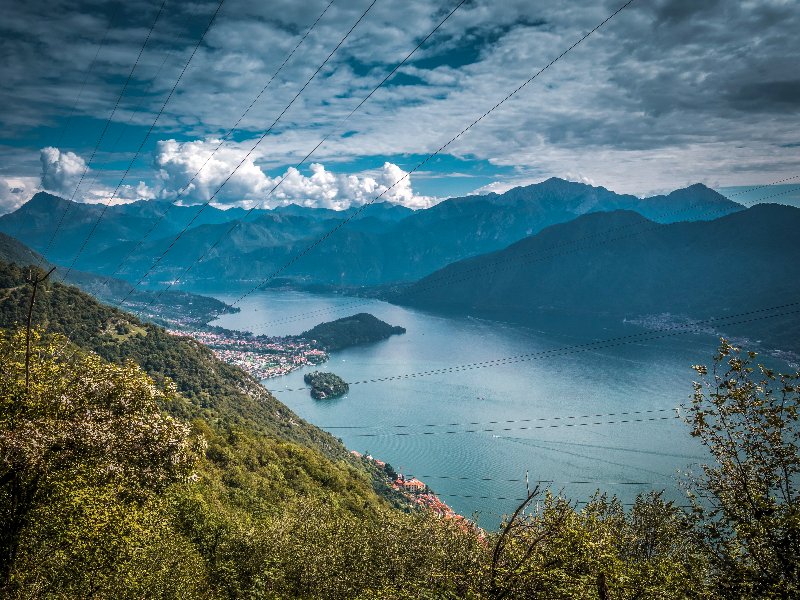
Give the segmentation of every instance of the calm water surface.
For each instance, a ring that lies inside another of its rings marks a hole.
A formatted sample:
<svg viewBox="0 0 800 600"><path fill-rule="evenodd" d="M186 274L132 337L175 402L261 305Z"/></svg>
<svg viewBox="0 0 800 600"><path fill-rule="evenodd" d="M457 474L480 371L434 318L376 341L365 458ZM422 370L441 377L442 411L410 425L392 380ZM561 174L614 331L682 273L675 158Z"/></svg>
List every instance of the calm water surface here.
<svg viewBox="0 0 800 600"><path fill-rule="evenodd" d="M578 501L586 501L598 487L631 502L639 492L663 489L667 497L686 503L677 483L677 472L705 460L705 453L688 434L688 427L678 419L620 423L630 419L671 417L675 412L651 412L624 416L620 412L664 410L688 400L694 373L689 365L710 362L717 340L709 336L683 335L601 349L380 382L352 385L346 398L315 402L304 388L303 370L263 382L282 401L302 417L341 438L348 448L371 453L404 473L420 477L460 514L477 515L480 524L491 528L524 497L526 471L531 482L550 480L549 486ZM537 329L470 318L450 318L370 300L334 295L315 295L298 292L266 291L250 296L240 304L242 312L220 318L214 325L272 335L297 334L319 323L365 311L389 323L406 327L407 333L378 343L334 353L322 369L332 371L350 382L417 373L554 349L643 331L633 326L595 323L546 323ZM221 300L234 301L235 295L216 294Z"/></svg>

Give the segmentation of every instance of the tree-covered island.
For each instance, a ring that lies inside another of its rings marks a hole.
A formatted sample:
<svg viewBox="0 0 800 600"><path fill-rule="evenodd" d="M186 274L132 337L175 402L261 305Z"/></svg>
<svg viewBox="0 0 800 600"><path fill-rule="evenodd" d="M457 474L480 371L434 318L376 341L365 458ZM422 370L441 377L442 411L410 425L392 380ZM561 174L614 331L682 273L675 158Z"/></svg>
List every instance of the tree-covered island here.
<svg viewBox="0 0 800 600"><path fill-rule="evenodd" d="M301 338L308 340L329 352L335 351L357 345L372 343L387 339L393 335L402 334L406 332L405 328L398 326L393 326L368 313L360 313L329 322L322 323L300 334Z"/></svg>
<svg viewBox="0 0 800 600"><path fill-rule="evenodd" d="M343 379L336 375L328 372L315 371L304 375L304 382L311 387L311 396L316 399L328 399L340 397L346 394L349 390L349 386Z"/></svg>

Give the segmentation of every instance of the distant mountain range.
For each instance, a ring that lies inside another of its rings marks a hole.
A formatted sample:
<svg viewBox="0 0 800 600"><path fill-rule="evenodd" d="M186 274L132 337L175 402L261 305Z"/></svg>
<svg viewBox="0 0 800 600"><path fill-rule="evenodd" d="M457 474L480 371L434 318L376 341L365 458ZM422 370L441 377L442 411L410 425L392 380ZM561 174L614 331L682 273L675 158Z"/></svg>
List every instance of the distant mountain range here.
<svg viewBox="0 0 800 600"><path fill-rule="evenodd" d="M521 322L538 321L546 314L605 316L632 319L668 313L674 317L707 318L800 301L800 247L797 242L800 229L800 209L781 205L759 205L712 221L658 224L630 211L589 214L563 224L551 226L500 251L457 262L391 294L392 302L450 313L476 315ZM781 319L750 323L745 329L734 327L732 331L764 336L785 349L800 351L800 317L791 315Z"/></svg>
<svg viewBox="0 0 800 600"><path fill-rule="evenodd" d="M714 219L744 209L700 183L662 196L640 199L633 196L617 194L606 189L553 178L538 184L515 188L503 194L476 195L446 200L428 209L416 211L386 203L341 212L292 205L271 210L256 210L243 222L243 209L221 210L208 206L159 265L149 283L153 285L180 277L185 267L206 252L219 237L224 239L193 269L186 285L195 289L251 284L266 279L307 246L346 219L351 219L321 245L280 274L280 283L299 285L367 286L419 279L455 261L500 249L558 223L564 223L584 214L629 209L660 223ZM178 232L191 220L200 207L173 206L144 243L138 243L169 206L165 201L150 201L110 207L77 266L88 271L112 275L124 258L124 267L115 275L135 282L170 244ZM41 192L13 213L0 217L0 230L14 236L37 250L44 251L68 201ZM60 231L47 255L52 262L70 262L103 207L71 202ZM241 222L230 235L226 234L236 221Z"/></svg>

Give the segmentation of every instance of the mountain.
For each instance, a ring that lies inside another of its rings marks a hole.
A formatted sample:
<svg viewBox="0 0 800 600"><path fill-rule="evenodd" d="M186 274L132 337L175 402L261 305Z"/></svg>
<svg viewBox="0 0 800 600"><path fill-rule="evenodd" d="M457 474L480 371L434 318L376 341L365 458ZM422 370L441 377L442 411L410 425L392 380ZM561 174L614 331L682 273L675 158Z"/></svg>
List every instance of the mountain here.
<svg viewBox="0 0 800 600"><path fill-rule="evenodd" d="M349 223L328 237L322 247L307 254L280 273L282 282L289 280L301 285L363 286L418 279L450 263L472 256L500 249L556 223L567 222L585 213L634 208L662 221L712 219L744 208L702 185L695 185L668 195L644 199L616 194L605 189L551 178L540 184L513 189L505 193L451 199L425 210L419 210L390 226L377 231ZM251 244L228 240L192 269L194 286L213 285L223 272L230 281L257 282L268 278L338 223L334 219L318 222L308 230L315 234L279 245ZM161 280L171 279L181 272L178 259L180 252L165 262ZM209 226L206 231L215 230L210 239L216 239L219 227ZM321 233L317 226L327 228Z"/></svg>
<svg viewBox="0 0 800 600"><path fill-rule="evenodd" d="M61 225L51 247L47 252L47 259L60 264L69 264L78 251L104 209L103 205L74 202L40 191L28 202L15 211L0 217L0 231L19 239L39 252L45 251L56 228ZM92 270L91 254L128 241L139 239L158 223L152 235L158 237L175 235L199 211L197 206L171 206L168 201L137 201L137 202L108 207L99 225L92 236L90 250L77 264L79 268ZM243 217L244 210L236 208L225 211L208 206L193 225L198 226L211 223L219 224Z"/></svg>
<svg viewBox="0 0 800 600"><path fill-rule="evenodd" d="M538 184L515 188L502 194L479 195L448 199L428 209L416 211L386 203L339 211L290 205L269 211L256 211L229 234L235 220L242 218L241 208L224 211L208 208L159 263L151 281L154 285L180 277L187 266L202 256L184 284L193 289L250 285L280 272L281 279L299 285L363 286L415 280L460 259L498 250L554 224L566 222L586 213L630 209L659 222L713 219L744 208L700 184L660 196L642 199L614 193L604 188L552 178ZM176 207L145 243L138 243L162 208L164 202L140 203L110 208L78 265L84 270L115 275L136 281L173 242L176 233L194 214L198 207ZM61 214L64 201L45 194L39 194L13 214L0 217L0 231L19 231L18 238L41 251L55 223L52 214ZM101 207L72 203L65 219L65 227L48 257L71 259ZM309 252L283 271L283 266L334 228L324 245ZM124 269L114 273L124 258Z"/></svg>
<svg viewBox="0 0 800 600"><path fill-rule="evenodd" d="M66 277L66 283L76 286L100 300L110 304L118 304L124 300L127 309L137 313L143 318L165 325L203 325L223 314L239 311L216 299L179 290L169 290L159 297L153 292L136 289L128 282L120 279L110 278L72 269ZM21 267L38 266L47 270L55 265L46 260L42 256L11 236L0 233L0 261L15 264ZM52 278L58 278L66 270L57 266Z"/></svg>
<svg viewBox="0 0 800 600"><path fill-rule="evenodd" d="M631 211L589 214L568 223L552 226L503 250L454 263L395 293L391 300L395 303L459 314L482 315L517 321L536 321L542 314L601 315L627 319L666 313L700 319L800 301L800 250L797 245L797 232L800 227L800 209L779 205L759 205L710 221L657 224ZM800 319L790 316L778 321L766 320L744 328L752 334L764 335L785 349L800 350Z"/></svg>

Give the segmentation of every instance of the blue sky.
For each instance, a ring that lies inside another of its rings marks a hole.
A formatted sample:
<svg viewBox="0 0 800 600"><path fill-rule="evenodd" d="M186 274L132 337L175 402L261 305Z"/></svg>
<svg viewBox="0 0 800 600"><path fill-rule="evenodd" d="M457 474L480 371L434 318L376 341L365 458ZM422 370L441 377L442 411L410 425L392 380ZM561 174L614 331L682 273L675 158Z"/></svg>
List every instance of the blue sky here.
<svg viewBox="0 0 800 600"><path fill-rule="evenodd" d="M330 61L224 186L220 186L362 13L371 0L330 0L288 1L226 0L126 178L121 179L218 4L168 0L123 94L119 95L162 2L138 0L124 2L33 1L6 5L0 31L3 48L0 137L0 213L12 210L41 188L86 202L120 202L161 197L189 203L212 199L216 206L297 203L338 208L365 202L384 191L385 199L415 207L427 206L443 198L531 183L556 176L641 195L660 193L699 181L717 189L743 189L800 173L800 78L795 67L800 61L800 13L795 2L778 0L749 3L639 0L441 154L404 180L402 176L618 7L619 3L579 1L569 3L468 0L398 73L342 126L341 121L458 2L409 0L402 5L378 0ZM220 136L229 130L323 10L324 15L226 143L211 157ZM298 172L291 169L324 135L330 138ZM775 201L797 202L797 195L790 190ZM105 136L97 142L119 98Z"/></svg>

